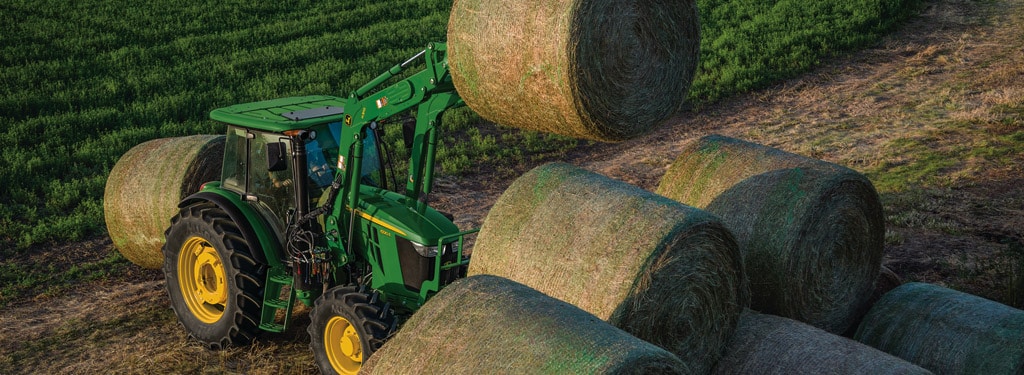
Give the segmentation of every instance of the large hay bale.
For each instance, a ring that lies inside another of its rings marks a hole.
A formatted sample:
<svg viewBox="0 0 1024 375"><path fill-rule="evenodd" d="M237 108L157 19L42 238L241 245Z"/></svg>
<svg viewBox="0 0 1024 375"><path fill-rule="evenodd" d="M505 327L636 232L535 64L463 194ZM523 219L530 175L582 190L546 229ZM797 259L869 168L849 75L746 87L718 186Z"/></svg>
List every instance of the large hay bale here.
<svg viewBox="0 0 1024 375"><path fill-rule="evenodd" d="M573 304L640 338L665 348L679 356L688 365L688 372L706 372L718 357L748 299L746 282L734 238L714 216L624 183L565 164L554 163L538 167L519 178L503 193L488 214L474 246L470 274L492 274L518 281L549 295Z"/></svg>
<svg viewBox="0 0 1024 375"><path fill-rule="evenodd" d="M446 287L413 315L400 331L367 361L362 371L369 374L497 374L684 374L682 363L671 353L635 337L578 308L508 279L487 275L479 275L460 280Z"/></svg>
<svg viewBox="0 0 1024 375"><path fill-rule="evenodd" d="M150 140L132 148L121 157L111 170L106 183L104 197L104 214L108 232L115 246L125 258L144 268L157 269L162 265L163 259L161 248L164 242L164 232L170 224L170 218L178 212L177 204L184 198L197 191L202 183L219 179L224 151L224 136L206 135L191 136Z"/></svg>
<svg viewBox="0 0 1024 375"><path fill-rule="evenodd" d="M714 374L860 374L929 374L930 372L908 362L853 340L833 334L791 319L765 314L761 314L748 310L742 315L735 333L726 349L723 357L714 368Z"/></svg>
<svg viewBox="0 0 1024 375"><path fill-rule="evenodd" d="M976 296L930 284L916 282L904 284L883 296L867 314L853 338L859 341L938 373L947 374L1024 374L1024 311Z"/></svg>
<svg viewBox="0 0 1024 375"><path fill-rule="evenodd" d="M656 191L662 195L708 211L720 217L737 238L750 281L751 308L762 312L798 320L837 334L852 326L871 294L881 265L884 241L884 217L879 198L870 181L855 171L833 164L730 138L712 135L689 144L665 174Z"/></svg>
<svg viewBox="0 0 1024 375"><path fill-rule="evenodd" d="M452 8L447 33L450 69L456 88L467 104L484 118L508 126L603 141L620 141L647 133L673 115L684 102L696 69L699 51L699 28L696 2L691 0L626 1L618 0L541 0L519 1L456 0Z"/></svg>

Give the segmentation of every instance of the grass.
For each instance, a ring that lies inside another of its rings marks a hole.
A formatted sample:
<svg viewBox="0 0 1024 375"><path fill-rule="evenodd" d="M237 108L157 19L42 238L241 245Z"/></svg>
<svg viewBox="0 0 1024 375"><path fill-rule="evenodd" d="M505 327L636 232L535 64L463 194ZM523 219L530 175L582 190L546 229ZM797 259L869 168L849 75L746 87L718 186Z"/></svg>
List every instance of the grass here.
<svg viewBox="0 0 1024 375"><path fill-rule="evenodd" d="M700 70L694 84L692 95L699 102L714 100L736 92L762 88L818 65L822 59L830 57L839 52L870 45L917 10L918 1L866 1L858 2L782 0L772 1L746 0L700 0L702 42Z"/></svg>
<svg viewBox="0 0 1024 375"><path fill-rule="evenodd" d="M101 241L92 240L79 245L67 245L51 249L46 253L35 251L26 251L17 257L6 258L0 265L0 308L4 308L13 302L59 296L94 281L114 278L137 277L140 270L131 264L116 251L108 251L108 247L100 247Z"/></svg>

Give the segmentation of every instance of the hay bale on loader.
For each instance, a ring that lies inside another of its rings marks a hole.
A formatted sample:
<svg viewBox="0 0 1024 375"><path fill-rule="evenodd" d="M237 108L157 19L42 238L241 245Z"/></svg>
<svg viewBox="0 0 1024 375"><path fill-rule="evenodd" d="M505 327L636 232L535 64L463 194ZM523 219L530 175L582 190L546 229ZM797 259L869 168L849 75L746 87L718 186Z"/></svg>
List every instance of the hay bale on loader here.
<svg viewBox="0 0 1024 375"><path fill-rule="evenodd" d="M797 320L836 334L846 331L865 310L880 269L884 242L884 219L881 203L870 181L857 172L837 165L726 137L714 135L702 138L688 145L665 174L656 193L716 214L737 238L750 284L752 309Z"/></svg>
<svg viewBox="0 0 1024 375"><path fill-rule="evenodd" d="M930 284L915 282L904 284L884 295L867 314L855 334L854 339L938 373L947 374L1024 374L1024 311L976 296Z"/></svg>
<svg viewBox="0 0 1024 375"><path fill-rule="evenodd" d="M713 374L786 374L862 374L866 375L885 374L930 374L930 372L913 364L853 340L833 334L794 320L747 310L742 315L738 326L726 349L723 357L715 367Z"/></svg>
<svg viewBox="0 0 1024 375"><path fill-rule="evenodd" d="M113 167L108 177L104 194L104 213L107 229L115 247L130 261L144 268L159 269L163 262L162 246L164 242L164 232L170 224L170 220L178 211L177 204L184 198L198 190L202 183L219 179L224 151L224 136L212 135L198 135L181 137L154 139L135 146L123 155Z"/></svg>
<svg viewBox="0 0 1024 375"><path fill-rule="evenodd" d="M474 246L470 274L491 274L509 278L576 306L635 336L667 349L683 359L689 373L705 373L713 365L731 334L742 310L747 305L748 293L740 257L733 237L714 216L624 183L565 164L553 163L535 168L517 179L499 198L488 214Z"/></svg>
<svg viewBox="0 0 1024 375"><path fill-rule="evenodd" d="M699 44L699 26L696 2L691 0L628 1L612 0L541 0L519 1L456 0L451 10L447 35L450 69L455 86L467 105L486 119L503 125L601 141L622 141L647 133L673 115L684 102L698 64Z"/></svg>
<svg viewBox="0 0 1024 375"><path fill-rule="evenodd" d="M498 373L521 374L533 373L570 374L684 374L683 367L679 359L665 350L637 338L568 303L553 298L514 281L490 275L478 275L454 282L436 295L411 317L401 330L370 358L362 369L362 373L373 374L421 373L428 374L479 374Z"/></svg>

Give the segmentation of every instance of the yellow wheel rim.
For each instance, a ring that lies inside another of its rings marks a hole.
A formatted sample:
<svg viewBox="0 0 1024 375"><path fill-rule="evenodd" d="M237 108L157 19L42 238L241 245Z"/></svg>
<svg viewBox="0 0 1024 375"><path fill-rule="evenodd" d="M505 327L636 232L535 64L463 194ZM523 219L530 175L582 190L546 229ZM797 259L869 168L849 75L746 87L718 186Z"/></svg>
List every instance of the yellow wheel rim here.
<svg viewBox="0 0 1024 375"><path fill-rule="evenodd" d="M357 374L361 367L363 358L363 354L360 342L360 338L353 325L346 319L339 316L335 316L329 320L325 328L324 335L324 345L328 359L335 371L341 374Z"/></svg>
<svg viewBox="0 0 1024 375"><path fill-rule="evenodd" d="M188 308L195 317L204 323L211 324L216 322L222 317L227 299L227 289L224 266L216 249L205 240L199 237L190 237L181 247L178 259L177 275L184 301Z"/></svg>

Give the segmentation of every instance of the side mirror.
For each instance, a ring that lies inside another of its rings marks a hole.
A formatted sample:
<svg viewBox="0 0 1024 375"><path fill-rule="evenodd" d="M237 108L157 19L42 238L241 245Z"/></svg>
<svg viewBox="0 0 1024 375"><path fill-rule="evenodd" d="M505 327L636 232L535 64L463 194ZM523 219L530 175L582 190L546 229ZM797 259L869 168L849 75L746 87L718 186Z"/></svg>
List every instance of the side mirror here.
<svg viewBox="0 0 1024 375"><path fill-rule="evenodd" d="M270 172L282 171L287 169L288 165L285 155L286 153L286 147L284 142L267 143L267 170Z"/></svg>

